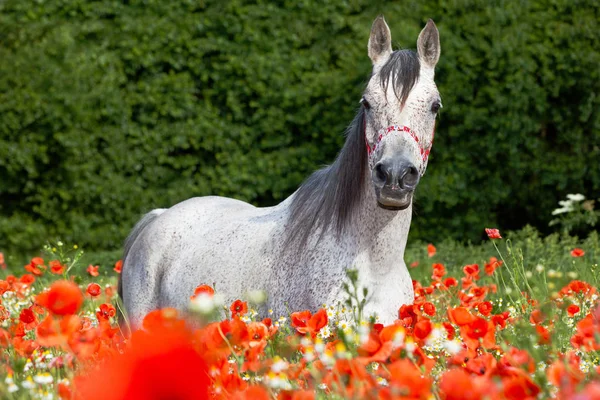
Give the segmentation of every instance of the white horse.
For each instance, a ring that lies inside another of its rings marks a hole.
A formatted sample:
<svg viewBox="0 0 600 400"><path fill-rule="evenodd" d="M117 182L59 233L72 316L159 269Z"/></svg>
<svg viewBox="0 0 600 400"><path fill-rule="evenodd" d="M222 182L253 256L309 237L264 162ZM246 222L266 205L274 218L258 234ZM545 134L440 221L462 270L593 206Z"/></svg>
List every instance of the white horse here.
<svg viewBox="0 0 600 400"><path fill-rule="evenodd" d="M269 297L265 308L273 309L276 315L284 315L290 310L315 310L323 304L333 304L344 298L343 285L346 268L358 269L358 285L369 289L370 299L364 311L368 314L377 314L384 323L396 319L399 306L414 302L412 281L403 258L411 221L413 192L425 171L434 133L436 115L442 103L434 81L434 69L440 54L439 33L433 21L428 22L418 37L416 53L408 50L392 51L390 30L383 17L378 17L373 24L368 44L368 53L373 65L373 71L363 95L358 113L348 130L345 144L333 164L316 172L290 197L275 207L259 208L238 200L213 196L188 199L170 208L153 210L140 220L126 241L122 279L119 290L132 326L137 327L148 312L163 307L186 309L196 286L210 284L230 302L249 290L263 289Z"/></svg>

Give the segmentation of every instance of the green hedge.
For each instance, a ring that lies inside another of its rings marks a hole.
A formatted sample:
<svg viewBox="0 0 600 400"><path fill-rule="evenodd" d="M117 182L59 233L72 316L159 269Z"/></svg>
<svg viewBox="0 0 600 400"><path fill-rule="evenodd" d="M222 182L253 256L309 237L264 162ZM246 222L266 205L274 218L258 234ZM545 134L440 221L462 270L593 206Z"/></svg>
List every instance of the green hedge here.
<svg viewBox="0 0 600 400"><path fill-rule="evenodd" d="M597 48L599 6L597 2L565 0L545 1L409 1L393 5L369 1L163 1L11 0L0 2L0 249L24 251L36 249L51 236L97 249L116 249L141 214L155 207L166 207L190 197L213 194L238 198L260 205L273 205L288 196L312 170L332 160L343 141L342 132L353 116L371 66L365 49L373 17L384 12L398 45L414 48L417 35L427 18L434 18L441 32L442 52L437 78L444 105L428 172L417 193L413 237L428 240L449 236L461 239L478 239L484 225L514 228L528 222L545 229L556 202L568 192L600 193L600 136L599 99L600 57Z"/></svg>

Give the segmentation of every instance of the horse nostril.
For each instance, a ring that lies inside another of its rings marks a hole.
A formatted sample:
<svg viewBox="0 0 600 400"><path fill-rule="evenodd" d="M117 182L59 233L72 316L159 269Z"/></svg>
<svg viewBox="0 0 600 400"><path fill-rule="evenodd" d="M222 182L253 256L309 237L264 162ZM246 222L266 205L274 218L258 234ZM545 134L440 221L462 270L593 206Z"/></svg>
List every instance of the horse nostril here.
<svg viewBox="0 0 600 400"><path fill-rule="evenodd" d="M414 189L418 182L419 178L419 174L417 168L411 164L406 166L402 172L400 183L401 187L405 189Z"/></svg>
<svg viewBox="0 0 600 400"><path fill-rule="evenodd" d="M388 175L382 163L378 163L375 167L375 173L376 177L379 181L384 183L387 181L387 177Z"/></svg>

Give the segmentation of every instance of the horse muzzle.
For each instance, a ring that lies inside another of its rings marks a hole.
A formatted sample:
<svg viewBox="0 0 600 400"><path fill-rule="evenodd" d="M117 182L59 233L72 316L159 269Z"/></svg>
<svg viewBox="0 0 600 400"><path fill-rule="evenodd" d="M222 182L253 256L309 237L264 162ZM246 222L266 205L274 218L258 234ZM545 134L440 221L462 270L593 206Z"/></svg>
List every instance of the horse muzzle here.
<svg viewBox="0 0 600 400"><path fill-rule="evenodd" d="M402 159L394 160L389 159L378 162L374 167L372 173L372 179L374 184L378 205L383 208L391 210L403 210L409 207L411 203L413 193L419 182L420 175L418 170L412 163Z"/></svg>

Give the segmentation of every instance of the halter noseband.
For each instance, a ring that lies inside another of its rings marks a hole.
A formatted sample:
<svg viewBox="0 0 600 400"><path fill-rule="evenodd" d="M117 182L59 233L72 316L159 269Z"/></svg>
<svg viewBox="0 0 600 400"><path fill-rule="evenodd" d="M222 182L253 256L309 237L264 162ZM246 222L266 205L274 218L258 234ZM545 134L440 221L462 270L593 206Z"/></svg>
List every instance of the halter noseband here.
<svg viewBox="0 0 600 400"><path fill-rule="evenodd" d="M378 146L383 139L391 133L395 132L408 134L417 144L422 160L422 164L420 170L422 176L424 173L424 168L429 156L433 141L433 137L429 146L423 146L416 135L409 127L401 125L392 125L386 128L384 128L378 131L377 138L373 146L370 145L366 134L366 119L364 119L363 128L366 147L369 158L371 159ZM362 106L366 109L365 105L361 102ZM435 126L434 128L434 134L435 132Z"/></svg>

